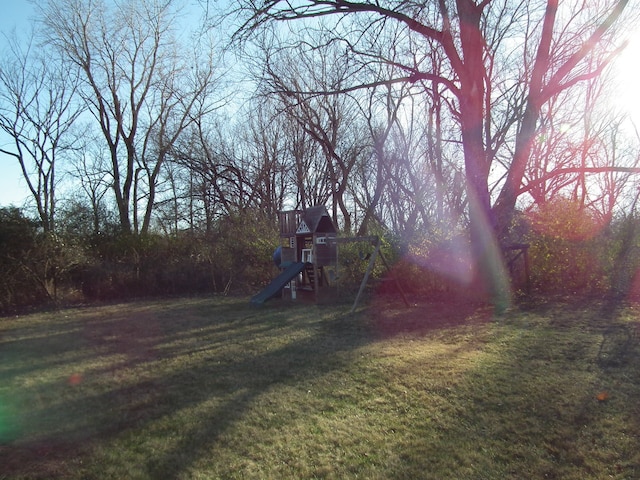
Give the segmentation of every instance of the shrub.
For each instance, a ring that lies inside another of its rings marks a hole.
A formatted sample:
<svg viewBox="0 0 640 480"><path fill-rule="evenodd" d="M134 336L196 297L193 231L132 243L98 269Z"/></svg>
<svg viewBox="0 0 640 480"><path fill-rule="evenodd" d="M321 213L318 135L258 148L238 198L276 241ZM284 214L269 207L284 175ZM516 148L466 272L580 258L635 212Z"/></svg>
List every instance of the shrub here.
<svg viewBox="0 0 640 480"><path fill-rule="evenodd" d="M18 208L0 208L0 267L0 312L6 312L14 308L44 301L47 297L46 292L40 288L30 270L36 250L36 241L38 234L38 223L28 218Z"/></svg>
<svg viewBox="0 0 640 480"><path fill-rule="evenodd" d="M528 240L531 246L529 251L531 268L531 279L534 287L544 293L602 293L606 291L608 283L606 272L607 258L606 239L603 234L604 225L594 213L573 201L560 197L533 209L528 216L531 228Z"/></svg>
<svg viewBox="0 0 640 480"><path fill-rule="evenodd" d="M211 253L210 262L215 275L214 279L216 290L226 292L233 290L238 292L247 293L261 287L271 281L276 270L272 258L273 253L280 242L276 222L259 210L250 209L233 212L217 221L208 239L211 243Z"/></svg>

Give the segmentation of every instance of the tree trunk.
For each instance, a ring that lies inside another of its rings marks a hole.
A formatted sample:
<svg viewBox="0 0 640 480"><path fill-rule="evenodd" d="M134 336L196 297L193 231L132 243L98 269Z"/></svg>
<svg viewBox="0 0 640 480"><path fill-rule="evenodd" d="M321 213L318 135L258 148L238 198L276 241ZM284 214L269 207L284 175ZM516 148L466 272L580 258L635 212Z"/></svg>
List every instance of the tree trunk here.
<svg viewBox="0 0 640 480"><path fill-rule="evenodd" d="M462 131L462 139L467 179L467 193L469 206L470 238L475 270L473 288L485 290L498 310L502 310L507 307L510 300L510 292L509 281L496 237L496 223L492 213L490 196L488 187L489 183L490 160L484 142L484 102L488 86L485 82L484 45L480 27L482 9L470 0L458 0L458 11L460 18L460 35L464 61L459 73L460 77L460 112Z"/></svg>
<svg viewBox="0 0 640 480"><path fill-rule="evenodd" d="M553 28L555 23L558 6L558 0L548 0L544 18L541 36L538 46L532 72L526 106L520 127L516 139L514 158L508 173L505 184L501 191L496 204L495 212L497 220L496 231L502 239L507 238L519 192L529 158L531 154L532 142L534 138L541 109L541 98L545 73L549 71L550 53L553 36Z"/></svg>

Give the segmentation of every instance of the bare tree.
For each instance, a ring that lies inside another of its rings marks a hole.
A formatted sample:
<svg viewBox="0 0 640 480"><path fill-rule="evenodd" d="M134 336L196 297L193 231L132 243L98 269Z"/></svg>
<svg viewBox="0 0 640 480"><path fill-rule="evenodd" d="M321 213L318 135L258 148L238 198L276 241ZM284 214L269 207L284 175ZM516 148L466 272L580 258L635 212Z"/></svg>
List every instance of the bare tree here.
<svg viewBox="0 0 640 480"><path fill-rule="evenodd" d="M42 10L48 41L80 69L83 75L82 97L98 123L110 153L112 184L122 229L127 232L143 233L148 230L155 201L157 184L167 153L177 138L194 119L214 108L208 97L215 82L213 58L207 54L200 57L198 62L185 55L185 48L178 40L179 13L175 1L161 2L150 0L112 4L103 0L67 0L48 3ZM138 209L143 211L141 226L139 222Z"/></svg>
<svg viewBox="0 0 640 480"><path fill-rule="evenodd" d="M362 125L358 123L361 119L358 115L357 101L346 95L319 95L309 96L302 93L306 90L327 91L344 84L350 72L350 65L341 58L335 48L330 45L318 50L299 50L294 53L283 49L272 52L268 49L263 52L267 59L262 81L267 94L276 94L279 104L277 108L295 122L322 150L324 161L322 165L317 165L315 172L307 170L306 174L319 174L323 181L324 192L318 192L314 201L329 200L335 219L341 218L344 231L351 232L353 226L352 209L347 198L348 187L352 172L367 146L366 134L361 133Z"/></svg>
<svg viewBox="0 0 640 480"><path fill-rule="evenodd" d="M620 195L627 188L633 176L637 175L640 156L637 149L622 127L625 117L598 103L609 94L604 90L609 80L606 76L592 79L575 88L581 95L570 95L566 92L547 103L541 112L541 126L531 147L532 160L528 165L521 190L531 196L535 204L541 205L556 196L563 196L570 199L577 205L597 213L601 220L605 223L612 218Z"/></svg>
<svg viewBox="0 0 640 480"><path fill-rule="evenodd" d="M244 140L245 148L241 150L241 165L246 177L253 186L251 197L253 203L270 218L275 222L278 211L283 209L285 202L290 201L296 189L294 179L295 166L292 154L296 140L296 132L291 130L291 125L287 118L275 116L270 103L264 103L247 113L247 120L240 136Z"/></svg>
<svg viewBox="0 0 640 480"><path fill-rule="evenodd" d="M615 49L611 42L616 30L611 28L622 17L629 0L604 0L591 3L578 2L560 6L558 0L514 3L506 0L440 0L436 2L356 2L345 0L309 0L293 3L281 0L271 0L263 2L243 1L238 11L245 19L236 37L242 39L274 21L302 21L309 25L325 20L332 21L333 36L330 41L342 45L364 70L370 63L394 63L403 74L388 78L353 78L353 83L337 85L323 93L344 93L383 84L426 81L443 86L454 100L464 160L471 234L475 255L488 282L496 292L506 288L500 281L497 237L508 228L522 184L543 106L562 92L601 73ZM494 60L499 53L507 50L516 51L510 56L515 65L522 65L519 88L506 87L497 92L497 84L505 70L495 69ZM514 125L517 131L511 138L513 155L506 168L499 192L491 194L491 173L497 153ZM403 48L411 54L404 58L393 57L379 47L378 39L390 30L399 31L398 49ZM435 72L430 62L417 62L429 49L436 49L447 63ZM499 108L498 100L520 103ZM301 94L313 95L320 93L301 90ZM512 111L519 115L503 115ZM502 119L493 115L502 112Z"/></svg>
<svg viewBox="0 0 640 480"><path fill-rule="evenodd" d="M59 168L59 159L64 152L73 148L74 138L72 128L82 109L74 100L77 87L77 79L69 65L50 62L46 51L38 51L32 40L23 45L15 38L10 44L10 49L5 55L0 73L0 127L12 140L12 147L0 148L0 152L15 158L20 165L24 179L34 201L43 229L47 232L53 232L55 228L56 196Z"/></svg>
<svg viewBox="0 0 640 480"><path fill-rule="evenodd" d="M537 44L530 74L527 78L526 101L516 137L513 159L509 166L506 180L496 202L495 210L502 232L507 229L518 197L520 193L525 171L530 159L533 142L537 132L543 108L556 97L576 85L593 79L600 75L615 53L597 47L605 44L611 37L612 26L618 21L627 5L627 0L611 2L595 2L583 11L561 12L569 16L569 21L563 26L559 25L559 0L548 0ZM560 29L561 35L553 34Z"/></svg>
<svg viewBox="0 0 640 480"><path fill-rule="evenodd" d="M106 222L104 215L107 207L105 197L110 188L109 177L110 179L109 155L100 139L88 129L85 133L84 140L73 153L71 157L72 168L69 175L80 185L85 201L88 200L91 211L93 234L99 234Z"/></svg>
<svg viewBox="0 0 640 480"><path fill-rule="evenodd" d="M172 162L188 170L190 177L188 199L197 201L205 217L202 222L206 231L210 231L220 217L251 209L260 210L275 221L276 213L282 206L286 193L289 188L285 179L289 174L283 166L284 146L282 142L284 136L277 125L267 123L258 110L257 115L237 125L210 123L197 120L190 130L190 135L177 143L171 153ZM190 212L195 207L190 204ZM192 222L193 227L199 222ZM195 215L189 216L195 220Z"/></svg>
<svg viewBox="0 0 640 480"><path fill-rule="evenodd" d="M325 174L326 166L325 156L320 145L314 139L310 137L295 119L286 115L281 123L288 138L288 155L291 159L292 166L291 173L288 179L294 190L295 199L290 202L297 209L315 205L325 204L330 200L332 188L327 175Z"/></svg>

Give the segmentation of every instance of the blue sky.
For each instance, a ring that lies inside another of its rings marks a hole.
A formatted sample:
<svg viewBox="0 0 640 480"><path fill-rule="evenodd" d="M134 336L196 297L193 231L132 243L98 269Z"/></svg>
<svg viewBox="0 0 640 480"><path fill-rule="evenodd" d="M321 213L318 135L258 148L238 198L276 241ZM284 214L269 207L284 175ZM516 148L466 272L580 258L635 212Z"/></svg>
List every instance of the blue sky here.
<svg viewBox="0 0 640 480"><path fill-rule="evenodd" d="M28 23L29 19L33 12L33 4L28 0L13 0L9 2L3 2L2 11L0 17L0 27L4 33L11 30L14 27L26 25Z"/></svg>
<svg viewBox="0 0 640 480"><path fill-rule="evenodd" d="M7 206L12 204L19 207L23 205L28 193L16 160L4 154L0 154L0 207ZM29 22L34 10L33 5L27 0L13 0L8 2L3 2L2 9L0 13L0 51L4 50L6 43L5 37L10 34L15 29L18 33L23 32L29 28ZM7 138L0 135L0 144L6 145Z"/></svg>

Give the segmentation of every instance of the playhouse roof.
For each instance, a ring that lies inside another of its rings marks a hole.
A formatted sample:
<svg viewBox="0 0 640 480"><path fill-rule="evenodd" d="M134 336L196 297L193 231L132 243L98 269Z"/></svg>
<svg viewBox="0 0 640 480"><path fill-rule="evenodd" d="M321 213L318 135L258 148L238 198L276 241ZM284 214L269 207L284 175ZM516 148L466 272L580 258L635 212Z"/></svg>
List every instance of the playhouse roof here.
<svg viewBox="0 0 640 480"><path fill-rule="evenodd" d="M317 205L319 206L309 207L303 212L302 219L296 231L297 234L312 233L335 233L337 230L325 206L323 205Z"/></svg>

